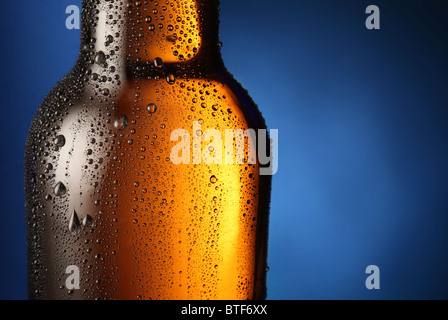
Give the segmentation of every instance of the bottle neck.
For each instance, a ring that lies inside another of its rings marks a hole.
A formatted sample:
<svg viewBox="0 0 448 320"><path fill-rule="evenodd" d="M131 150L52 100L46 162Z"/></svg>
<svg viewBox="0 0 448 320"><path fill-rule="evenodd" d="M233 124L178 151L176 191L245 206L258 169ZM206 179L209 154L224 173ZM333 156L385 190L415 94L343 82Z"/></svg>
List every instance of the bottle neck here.
<svg viewBox="0 0 448 320"><path fill-rule="evenodd" d="M83 0L81 38L81 55L90 64L97 65L99 69L103 68L120 69L131 62L151 64L158 68L162 67L166 64L182 64L195 62L203 64L220 62L220 54L218 30L219 24L219 0L143 0L139 1L97 0Z"/></svg>

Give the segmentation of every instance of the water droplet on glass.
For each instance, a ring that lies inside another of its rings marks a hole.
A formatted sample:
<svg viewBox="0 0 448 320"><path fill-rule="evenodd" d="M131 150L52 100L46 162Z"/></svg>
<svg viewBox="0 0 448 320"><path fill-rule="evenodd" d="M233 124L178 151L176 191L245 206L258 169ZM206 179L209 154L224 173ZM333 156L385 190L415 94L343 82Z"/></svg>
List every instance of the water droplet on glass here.
<svg viewBox="0 0 448 320"><path fill-rule="evenodd" d="M80 222L77 214L75 210L70 218L69 223L69 227L68 225L69 231L73 234L77 234L79 230L80 224Z"/></svg>
<svg viewBox="0 0 448 320"><path fill-rule="evenodd" d="M147 108L147 109L151 114L156 112L157 110L157 106L154 104L152 103L148 105Z"/></svg>
<svg viewBox="0 0 448 320"><path fill-rule="evenodd" d="M216 183L218 179L217 180L216 176L212 175L214 176L211 176L210 181L212 183Z"/></svg>
<svg viewBox="0 0 448 320"><path fill-rule="evenodd" d="M91 216L90 215L86 215L83 219L82 223L83 227L87 228L91 228L93 225L93 220Z"/></svg>
<svg viewBox="0 0 448 320"><path fill-rule="evenodd" d="M167 82L170 84L174 84L175 82L175 76L173 74L169 74L166 78Z"/></svg>
<svg viewBox="0 0 448 320"><path fill-rule="evenodd" d="M60 135L55 138L54 142L56 146L61 148L62 147L65 145L66 141L64 136L62 135Z"/></svg>
<svg viewBox="0 0 448 320"><path fill-rule="evenodd" d="M106 39L106 40L108 43L112 43L114 39L112 35L108 35Z"/></svg>
<svg viewBox="0 0 448 320"><path fill-rule="evenodd" d="M164 66L163 60L159 57L158 57L154 59L154 65L159 68Z"/></svg>
<svg viewBox="0 0 448 320"><path fill-rule="evenodd" d="M94 60L96 64L101 65L99 66L104 66L106 63L106 57L104 53L105 52L99 51L95 56Z"/></svg>
<svg viewBox="0 0 448 320"><path fill-rule="evenodd" d="M128 120L126 116L125 115L121 115L117 117L114 122L114 125L116 129L121 130L125 129L128 123Z"/></svg>
<svg viewBox="0 0 448 320"><path fill-rule="evenodd" d="M58 182L55 187L55 190L54 191L57 196L61 196L65 194L67 190L66 189L65 185L61 182Z"/></svg>

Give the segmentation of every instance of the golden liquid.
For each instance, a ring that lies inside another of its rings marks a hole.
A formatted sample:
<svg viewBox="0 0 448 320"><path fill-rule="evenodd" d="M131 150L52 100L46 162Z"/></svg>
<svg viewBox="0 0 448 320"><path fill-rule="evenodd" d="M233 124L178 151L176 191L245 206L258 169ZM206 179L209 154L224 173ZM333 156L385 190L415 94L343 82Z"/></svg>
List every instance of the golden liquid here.
<svg viewBox="0 0 448 320"><path fill-rule="evenodd" d="M178 81L172 85L147 81L142 89L133 109L128 107L133 101L119 101L116 114L129 115L130 124L121 133L120 145L112 154L114 166L110 167L103 194L114 194L113 201L120 213L116 222L111 222L113 215L105 216L106 229L99 227L98 232L109 234L111 230L118 230L116 243L110 243L116 249L116 258L119 266L117 276L120 280L117 298L167 299L251 299L254 289L255 257L255 242L258 201L258 166L231 164L194 164L192 154L189 164L174 165L170 159L170 151L177 142L170 141L170 133L179 128L184 128L191 133L191 150L193 150L193 135L200 132L193 132L193 121L200 121L202 129L218 128L224 138L225 129L247 128L247 124L231 94L224 86L211 82L195 80L191 81ZM157 105L157 111L152 114L145 107L153 103ZM196 90L187 91L186 87L199 88L205 92L203 96ZM209 142L202 140L201 153L206 149ZM129 92L138 92L134 88Z"/></svg>

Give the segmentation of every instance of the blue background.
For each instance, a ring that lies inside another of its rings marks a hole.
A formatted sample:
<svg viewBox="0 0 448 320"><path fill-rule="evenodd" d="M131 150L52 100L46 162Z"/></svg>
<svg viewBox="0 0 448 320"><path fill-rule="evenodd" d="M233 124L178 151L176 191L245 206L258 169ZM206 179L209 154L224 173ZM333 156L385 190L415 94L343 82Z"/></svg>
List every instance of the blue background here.
<svg viewBox="0 0 448 320"><path fill-rule="evenodd" d="M222 0L221 27L222 52L227 67L249 92L261 109L270 128L279 129L279 172L274 176L271 212L268 284L268 299L448 299L448 83L448 5L446 1L278 0ZM0 299L26 299L26 272L23 167L24 148L28 128L39 103L54 85L74 64L79 48L79 30L67 30L65 8L71 4L81 5L79 0L29 0L25 1L2 1L0 5L1 55L0 99L1 129L0 290ZM381 8L381 30L367 30L365 8L373 3ZM367 290L365 268L373 263L381 269L381 290Z"/></svg>

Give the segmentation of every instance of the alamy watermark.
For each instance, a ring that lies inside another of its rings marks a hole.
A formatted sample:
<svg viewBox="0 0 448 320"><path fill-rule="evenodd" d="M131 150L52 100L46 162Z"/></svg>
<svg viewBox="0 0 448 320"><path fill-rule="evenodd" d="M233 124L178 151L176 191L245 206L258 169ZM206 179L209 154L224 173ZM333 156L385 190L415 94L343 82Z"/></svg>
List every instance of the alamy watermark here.
<svg viewBox="0 0 448 320"><path fill-rule="evenodd" d="M378 6L374 5L369 5L366 9L365 13L370 15L366 18L365 24L367 29L369 30L376 29L376 30L380 29L380 10Z"/></svg>
<svg viewBox="0 0 448 320"><path fill-rule="evenodd" d="M68 16L66 19L65 24L67 29L69 30L76 29L80 29L80 8L76 5L70 5L66 7L66 11L65 11Z"/></svg>
<svg viewBox="0 0 448 320"><path fill-rule="evenodd" d="M79 6L75 5L68 5L65 12L68 15L65 22L67 30L80 29L80 21L81 13ZM365 22L365 27L369 30L377 29L376 30L380 29L380 10L378 6L374 5L370 5L366 8L365 13L369 15Z"/></svg>
<svg viewBox="0 0 448 320"><path fill-rule="evenodd" d="M68 274L65 283L66 288L70 290L79 290L80 288L80 272L79 268L75 265L71 265L66 268L66 272L64 273Z"/></svg>
<svg viewBox="0 0 448 320"><path fill-rule="evenodd" d="M278 170L278 129L271 129L268 134L267 129L249 129L245 130L241 129L226 129L223 137L220 130L214 129L208 129L203 132L200 121L194 121L192 128L192 136L187 129L176 129L172 131L170 138L171 142L179 142L171 149L170 156L171 162L176 165L185 164L258 164L260 165L260 175L274 175ZM202 148L203 142L208 143Z"/></svg>
<svg viewBox="0 0 448 320"><path fill-rule="evenodd" d="M368 290L370 290L374 289L379 290L380 288L380 270L378 266L376 265L370 265L366 267L365 273L369 275L366 279L365 281L365 285Z"/></svg>

